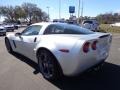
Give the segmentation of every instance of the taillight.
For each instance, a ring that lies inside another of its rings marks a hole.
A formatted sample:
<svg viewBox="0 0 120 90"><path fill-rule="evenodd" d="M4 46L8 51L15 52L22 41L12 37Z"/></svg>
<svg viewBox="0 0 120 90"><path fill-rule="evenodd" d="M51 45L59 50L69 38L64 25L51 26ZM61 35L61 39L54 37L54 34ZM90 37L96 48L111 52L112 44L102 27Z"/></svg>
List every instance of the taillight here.
<svg viewBox="0 0 120 90"><path fill-rule="evenodd" d="M83 52L87 53L89 51L89 47L90 43L88 42L86 42L83 46Z"/></svg>
<svg viewBox="0 0 120 90"><path fill-rule="evenodd" d="M91 44L93 45L91 46L93 50L96 50L97 48L97 42L99 41L95 41Z"/></svg>

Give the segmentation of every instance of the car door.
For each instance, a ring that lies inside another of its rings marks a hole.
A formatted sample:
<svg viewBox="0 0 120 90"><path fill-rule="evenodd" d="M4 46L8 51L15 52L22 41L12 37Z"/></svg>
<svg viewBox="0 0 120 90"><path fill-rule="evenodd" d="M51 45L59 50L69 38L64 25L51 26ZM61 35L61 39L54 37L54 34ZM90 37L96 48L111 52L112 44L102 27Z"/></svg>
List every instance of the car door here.
<svg viewBox="0 0 120 90"><path fill-rule="evenodd" d="M21 36L21 48L20 49L22 50L20 50L22 54L28 57L33 60L36 60L35 53L34 54L34 49L38 42L38 36L40 39L40 37L39 33L42 27L43 26L38 25L34 25L27 28L27 29L22 32L20 38Z"/></svg>

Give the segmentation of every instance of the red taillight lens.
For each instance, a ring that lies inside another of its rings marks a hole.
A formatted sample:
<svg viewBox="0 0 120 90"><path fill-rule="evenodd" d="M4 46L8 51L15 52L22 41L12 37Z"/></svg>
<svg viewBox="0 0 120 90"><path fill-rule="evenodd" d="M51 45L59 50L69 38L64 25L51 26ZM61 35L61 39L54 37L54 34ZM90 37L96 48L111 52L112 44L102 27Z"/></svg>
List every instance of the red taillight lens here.
<svg viewBox="0 0 120 90"><path fill-rule="evenodd" d="M97 42L99 41L94 41L91 47L92 47L93 50L96 50L97 48Z"/></svg>
<svg viewBox="0 0 120 90"><path fill-rule="evenodd" d="M83 52L87 53L89 51L89 47L90 43L88 42L86 42L83 47Z"/></svg>

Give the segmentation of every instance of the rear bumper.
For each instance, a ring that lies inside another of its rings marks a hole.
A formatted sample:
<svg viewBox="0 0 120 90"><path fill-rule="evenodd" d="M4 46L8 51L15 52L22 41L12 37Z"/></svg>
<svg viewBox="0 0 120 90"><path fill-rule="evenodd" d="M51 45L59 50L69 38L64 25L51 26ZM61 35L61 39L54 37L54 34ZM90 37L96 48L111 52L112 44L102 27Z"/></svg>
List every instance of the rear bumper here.
<svg viewBox="0 0 120 90"><path fill-rule="evenodd" d="M97 66L98 66L104 62L107 58L109 56L104 57L106 58L101 59L97 60L99 59L90 59L89 61L87 60L83 62L82 63L83 60L80 61L79 59L77 66L76 64L76 67L72 73L68 75L71 76L75 76L88 70L96 67Z"/></svg>
<svg viewBox="0 0 120 90"><path fill-rule="evenodd" d="M6 32L0 32L0 35L2 35L6 34Z"/></svg>
<svg viewBox="0 0 120 90"><path fill-rule="evenodd" d="M15 30L13 29L7 29L7 32Z"/></svg>
<svg viewBox="0 0 120 90"><path fill-rule="evenodd" d="M12 31L14 30L14 27L6 27L6 31L9 31L7 32Z"/></svg>
<svg viewBox="0 0 120 90"><path fill-rule="evenodd" d="M74 53L69 55L68 53L68 55L62 54L60 56L60 53L58 58L57 58L59 62L62 69L64 75L69 76L75 76L81 73L82 73L87 70L96 66L97 65L101 64L103 62L107 59L108 55L104 56L104 59L103 57L101 58L97 57L97 53L95 54L96 53L91 53L91 55L90 56L84 55L79 54L81 53L77 54L74 52ZM91 56L93 57L90 57Z"/></svg>

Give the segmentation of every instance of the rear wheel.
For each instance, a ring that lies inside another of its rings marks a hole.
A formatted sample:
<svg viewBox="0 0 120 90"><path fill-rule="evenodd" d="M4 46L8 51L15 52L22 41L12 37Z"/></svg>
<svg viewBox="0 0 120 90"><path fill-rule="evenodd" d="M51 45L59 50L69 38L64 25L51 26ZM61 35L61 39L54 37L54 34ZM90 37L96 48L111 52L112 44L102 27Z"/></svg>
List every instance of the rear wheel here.
<svg viewBox="0 0 120 90"><path fill-rule="evenodd" d="M13 53L13 51L9 41L8 38L5 38L5 42L6 48L9 53Z"/></svg>
<svg viewBox="0 0 120 90"><path fill-rule="evenodd" d="M39 51L38 54L38 64L41 72L44 78L45 78L49 80L55 80L59 78L61 74L60 69L60 67L59 67L57 62L54 56L48 51L44 49L43 49Z"/></svg>
<svg viewBox="0 0 120 90"><path fill-rule="evenodd" d="M12 32L14 32L14 29L12 29Z"/></svg>
<svg viewBox="0 0 120 90"><path fill-rule="evenodd" d="M6 33L4 33L4 36L6 36Z"/></svg>
<svg viewBox="0 0 120 90"><path fill-rule="evenodd" d="M94 71L101 72L102 72L104 64L104 61L102 62L95 67L94 70Z"/></svg>

